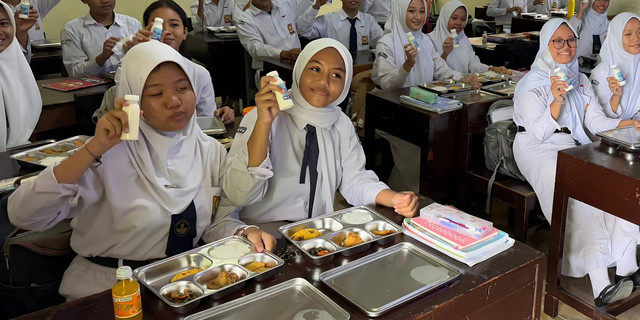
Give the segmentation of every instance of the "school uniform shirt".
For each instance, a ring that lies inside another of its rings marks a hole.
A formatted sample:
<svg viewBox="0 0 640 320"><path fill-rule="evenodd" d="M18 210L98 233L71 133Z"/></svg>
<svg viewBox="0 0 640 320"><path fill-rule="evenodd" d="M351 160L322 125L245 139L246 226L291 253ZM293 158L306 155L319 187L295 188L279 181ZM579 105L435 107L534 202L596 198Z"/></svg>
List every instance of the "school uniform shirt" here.
<svg viewBox="0 0 640 320"><path fill-rule="evenodd" d="M546 14L552 10L550 9L564 9L568 8L568 1L570 0L547 0L545 4L541 4L535 5L535 13L542 14ZM579 5L579 0L575 2Z"/></svg>
<svg viewBox="0 0 640 320"><path fill-rule="evenodd" d="M104 42L111 37L125 38L129 35L135 35L142 27L139 21L131 17L115 13L114 23L108 29L104 26L94 20L89 12L83 17L77 18L67 23L61 32L61 37L63 62L68 73L71 77L80 77L92 74L103 73L116 70L120 59L117 55L113 55L105 61L104 65L100 66L96 63L95 58L102 53Z"/></svg>
<svg viewBox="0 0 640 320"><path fill-rule="evenodd" d="M226 176L223 181L224 192L235 205L243 206L239 217L260 223L285 220L294 221L309 217L310 195L310 176L311 166L307 169L302 165L305 148L308 124L315 127L318 151L317 166L318 177L311 216L317 216L333 211L333 202L337 189L352 206L374 204L379 192L387 188L373 172L365 169L365 156L357 135L350 120L336 105L348 95L353 70L351 54L339 41L328 38L311 41L301 53L294 67L292 86L290 92L294 103L293 107L278 114L271 126L267 157L259 167L248 167L248 153L247 142L253 131L257 118L257 110L250 111L242 121L234 139L228 160ZM321 108L311 106L303 97L298 87L301 75L304 68L315 53L327 47L337 48L345 65L345 83L340 97L328 105ZM300 183L301 175L306 179Z"/></svg>
<svg viewBox="0 0 640 320"><path fill-rule="evenodd" d="M633 55L627 52L622 46L622 36L624 28L630 19L634 18L640 20L640 16L627 12L618 14L611 22L607 33L608 37L604 40L600 54L600 62L592 71L590 79L604 113L609 117L615 119L633 119L640 120L640 54ZM613 76L610 66L615 64L625 76L626 84L622 88L622 95L620 99L619 105L615 113L611 110L610 101L612 95L607 78Z"/></svg>
<svg viewBox="0 0 640 320"><path fill-rule="evenodd" d="M446 61L448 66L452 69L464 74L469 73L475 73L489 71L489 66L481 62L472 47L470 40L466 35L463 28L462 32L458 34L459 46L451 51L447 57ZM450 17L457 8L462 7L467 11L466 7L462 2L455 0L451 0L442 7L434 30L428 34L433 43L434 48L441 56L444 50L443 45L444 41L451 36L448 27L448 22Z"/></svg>
<svg viewBox="0 0 640 320"><path fill-rule="evenodd" d="M261 58L270 58L279 59L281 51L301 47L299 39L298 29L296 25L296 20L297 0L273 0L271 13L267 13L251 4L249 8L242 13L237 19L237 29L240 40L242 44L252 58L252 69L261 70L263 65Z"/></svg>
<svg viewBox="0 0 640 320"><path fill-rule="evenodd" d="M510 26L511 24L512 17L518 15L514 12L508 14L506 10L511 7L518 6L522 8L524 12L533 12L535 8L533 5L533 0L491 0L487 8L486 14L491 17L495 17L496 25L503 25Z"/></svg>
<svg viewBox="0 0 640 320"><path fill-rule="evenodd" d="M379 24L384 24L389 18L392 10L393 0L364 0L364 1L360 8L361 12L367 13L374 17Z"/></svg>
<svg viewBox="0 0 640 320"><path fill-rule="evenodd" d="M219 0L218 4L216 4L211 0L204 0L203 6L204 22L197 14L198 0L194 1L195 10L192 21L192 25L196 31L202 31L207 27L212 27L229 26L233 25L233 21L241 9L237 7L235 0Z"/></svg>
<svg viewBox="0 0 640 320"><path fill-rule="evenodd" d="M592 1L583 15L582 20L579 20L575 14L568 22L577 30L579 38L578 48L576 54L577 57L598 53L606 36L609 23L607 16L608 9L603 13L601 14L592 9ZM595 36L598 40L594 41ZM600 46L596 45L599 41Z"/></svg>
<svg viewBox="0 0 640 320"><path fill-rule="evenodd" d="M339 41L348 48L350 41L350 36L351 24L346 13L342 10L324 15L316 18L318 11L311 7L299 18L298 24L301 35L309 39L324 38L331 38ZM367 50L372 47L374 47L383 34L383 30L371 15L359 11L355 17L356 20L355 25L357 37L357 50Z"/></svg>
<svg viewBox="0 0 640 320"><path fill-rule="evenodd" d="M35 24L28 31L28 41L27 48L23 48L23 51L29 62L31 61L31 57L32 51L30 42L33 40L45 39L44 27L42 21L44 18L61 0L31 0L30 2L34 9L38 11L39 16ZM14 13L19 10L20 4L18 3L13 9L12 7Z"/></svg>
<svg viewBox="0 0 640 320"><path fill-rule="evenodd" d="M71 226L73 231L69 244L78 255L64 274L59 293L71 300L106 290L115 284L115 269L92 263L84 258L97 256L140 261L165 257L172 228L172 216L180 214L192 203L195 207L195 222L190 223L189 228L195 228L193 243L194 247L200 238L207 242L234 234L242 223L230 217L236 209L223 198L215 211L214 197L221 195L221 182L226 156L225 148L214 139L203 134L196 122L194 115L183 129L173 132L160 132L141 120L139 140L121 142L102 155L102 164L90 166L74 184L58 183L52 166L44 170L35 180L23 184L13 193L8 202L8 215L12 224L28 230L44 230L67 218L72 218ZM141 95L148 75L156 66L165 61L175 62L183 69L189 68L180 54L165 44L152 41L134 46L124 58L122 68L126 75L118 88L119 95L130 94ZM189 81L194 81L188 72Z"/></svg>
<svg viewBox="0 0 640 320"><path fill-rule="evenodd" d="M551 85L549 78L554 74L549 65L553 61L546 46L540 49L531 70L518 84L514 98L514 120L517 125L525 127L526 132L517 132L513 146L514 156L519 169L533 188L537 196L546 219L551 222L557 155L558 151L591 142L591 138L586 134L587 130L598 130L590 120L584 118L584 109L600 107L586 77L578 72L577 60L565 65L560 65L571 79L575 89L568 92L557 120L552 117L549 106L554 99L550 91ZM565 240L565 253L562 274L574 277L581 277L592 271L605 269L620 258L626 248L635 243L638 232L638 227L577 200L569 199L567 225ZM562 19L551 19L541 30L541 43L548 43L556 29L566 21ZM571 134L553 132L565 126L571 130ZM608 125L606 121L599 125Z"/></svg>

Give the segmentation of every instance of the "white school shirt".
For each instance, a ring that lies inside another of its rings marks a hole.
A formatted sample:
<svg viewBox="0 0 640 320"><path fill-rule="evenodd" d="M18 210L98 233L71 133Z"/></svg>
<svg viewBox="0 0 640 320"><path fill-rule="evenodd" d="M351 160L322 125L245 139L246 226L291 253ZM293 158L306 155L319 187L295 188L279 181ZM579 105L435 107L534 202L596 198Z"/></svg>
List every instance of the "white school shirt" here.
<svg viewBox="0 0 640 320"><path fill-rule="evenodd" d="M372 80L383 89L391 89L418 85L418 83L407 83L406 79L409 73L405 71L402 65L396 65L393 55L393 49L384 43L380 41L376 47L376 57L372 71ZM420 50L430 50L433 63L433 78L439 80L443 80L451 78L458 80L463 77L461 73L450 69L445 60L443 60L438 52L434 50L433 45L429 46L422 46ZM414 65L412 72L420 72ZM432 42L429 37L427 40L431 45Z"/></svg>
<svg viewBox="0 0 640 320"><path fill-rule="evenodd" d="M192 20L192 24L196 32L197 31L203 31L206 27L215 26L230 26L234 24L233 22L237 15L241 12L241 8L239 8L234 0L219 0L217 5L211 0L204 0L203 9L204 20L203 22L197 14L199 0L195 0L191 8L195 8L195 12L193 12Z"/></svg>
<svg viewBox="0 0 640 320"><path fill-rule="evenodd" d="M339 41L347 48L349 49L351 24L346 13L342 10L324 15L316 18L318 11L311 7L299 18L298 24L301 35L309 39L324 38L331 38ZM358 12L355 18L357 19L355 24L357 37L357 50L367 50L374 47L378 41L383 35L383 30L371 15L362 12Z"/></svg>
<svg viewBox="0 0 640 320"><path fill-rule="evenodd" d="M374 17L378 23L386 23L390 16L392 11L392 0L364 0L364 3L361 5L360 10L362 12L367 13Z"/></svg>
<svg viewBox="0 0 640 320"><path fill-rule="evenodd" d="M237 29L240 40L242 44L252 58L252 69L261 70L263 66L262 58L270 58L279 59L281 51L288 50L301 47L297 31L296 20L297 0L273 0L272 5L271 14L257 8L253 4L237 18Z"/></svg>
<svg viewBox="0 0 640 320"><path fill-rule="evenodd" d="M88 75L108 72L116 70L120 59L116 54L112 55L104 64L101 68L95 61L96 56L102 53L103 44L108 38L113 37L124 38L130 35L135 35L142 27L139 21L131 17L115 13L115 17L114 22L109 29L95 21L89 12L83 17L77 18L67 23L61 31L61 37L63 62L70 77L80 77Z"/></svg>
<svg viewBox="0 0 640 320"><path fill-rule="evenodd" d="M568 8L568 0L547 0L545 4L543 4L535 5L535 13L542 14L547 14L552 9L564 9ZM580 0L576 0L576 4L579 5Z"/></svg>
<svg viewBox="0 0 640 320"><path fill-rule="evenodd" d="M35 24L28 31L28 39L27 48L22 48L26 58L30 63L31 59L32 51L30 41L35 40L45 39L44 27L42 20L61 0L31 0L31 5L39 12L39 16ZM19 10L20 4L19 2L13 9L14 13Z"/></svg>
<svg viewBox="0 0 640 320"><path fill-rule="evenodd" d="M519 6L523 8L523 12L533 12L535 8L533 5L533 0L491 0L487 8L486 14L491 17L495 17L496 25L506 25L510 26L513 15L513 13L507 13L507 9L515 6ZM527 5L525 7L524 2L526 1Z"/></svg>
<svg viewBox="0 0 640 320"><path fill-rule="evenodd" d="M257 111L253 110L245 116L240 125L228 157L227 170L223 179L223 189L230 201L236 205L244 207L240 210L240 218L260 223L285 220L292 221L308 218L308 209L310 188L308 171L304 184L299 183L301 165L305 148L306 124L293 118L288 112L280 112L272 124L267 157L259 167L248 167L248 152L246 142L251 135L257 119ZM331 128L331 139L336 158L332 160L337 163L327 165L339 169L336 175L340 184L338 190L350 204L356 206L374 204L377 194L388 187L378 179L375 173L365 169L365 155L357 135L349 118L343 112ZM320 189L316 189L313 211L313 217L334 211L333 208L325 208ZM293 139L294 150L285 150L276 142L282 139Z"/></svg>
<svg viewBox="0 0 640 320"><path fill-rule="evenodd" d="M576 14L568 21L571 24L578 34L579 40L578 47L576 53L576 57L591 55L593 51L593 34L588 26L583 22L587 17L586 12L583 16L582 20L578 19ZM604 28L604 32L598 35L600 39L600 44L603 45L607 33L608 25L607 23L607 28Z"/></svg>

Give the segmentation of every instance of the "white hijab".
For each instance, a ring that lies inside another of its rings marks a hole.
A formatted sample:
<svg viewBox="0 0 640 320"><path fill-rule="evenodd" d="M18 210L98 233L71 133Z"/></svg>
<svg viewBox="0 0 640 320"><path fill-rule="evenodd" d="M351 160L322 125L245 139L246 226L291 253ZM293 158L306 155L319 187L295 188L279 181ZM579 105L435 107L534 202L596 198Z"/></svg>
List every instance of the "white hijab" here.
<svg viewBox="0 0 640 320"><path fill-rule="evenodd" d="M16 28L12 8L5 3L0 1L2 8L9 17L14 31L14 37L11 44L0 54L0 153L10 147L26 144L38 121L42 107L42 103L39 90L30 67L15 36Z"/></svg>
<svg viewBox="0 0 640 320"><path fill-rule="evenodd" d="M582 20L582 25L579 36L580 38L580 44L576 55L579 57L585 55L592 54L593 39L593 35L599 35L601 43L602 44L605 38L609 24L607 18L608 8L601 14L592 9L594 0L591 0L589 7L586 10Z"/></svg>
<svg viewBox="0 0 640 320"><path fill-rule="evenodd" d="M633 18L640 20L639 16L629 12L624 12L619 14L611 21L607 34L608 35L603 44L600 54L600 62L592 72L591 79L596 81L594 84L600 101L605 101L607 106L612 95L607 82L606 78L612 76L610 66L615 64L626 77L626 84L623 88L623 92L620 103L622 111L621 119L631 119L640 109L640 54L632 55L625 50L622 45L622 36L625 27L629 20Z"/></svg>
<svg viewBox="0 0 640 320"><path fill-rule="evenodd" d="M393 57L396 66L400 67L406 60L404 46L408 41L406 33L411 31L413 35L418 42L421 48L416 57L416 64L411 70L407 76L403 86L406 87L418 84L433 81L433 76L434 64L431 56L433 45L431 41L421 30L415 31L410 30L406 23L406 14L411 0L395 0L390 18L385 24L384 35L379 41L383 43L393 50ZM426 12L427 8L425 1L422 0Z"/></svg>
<svg viewBox="0 0 640 320"><path fill-rule="evenodd" d="M163 132L155 129L141 118L140 125L140 133L138 141L123 141L118 145L126 154L126 158L117 153L106 153L112 158L104 161L121 161L123 166L129 165L134 167L137 172L143 179L143 185L138 187L154 197L162 207L174 214L179 214L191 203L199 189L203 174L207 169L213 156L210 138L203 134L195 121L196 115L194 111L193 116L184 128L175 132ZM117 97L123 97L127 94L133 94L141 97L141 105L144 85L150 73L159 65L164 62L174 62L183 69L193 86L193 73L188 71L191 65L175 50L169 46L157 41L151 41L134 46L122 60L120 83L117 89Z"/></svg>
<svg viewBox="0 0 640 320"><path fill-rule="evenodd" d="M548 49L548 45L555 31L563 24L567 25L576 34L572 26L563 19L555 18L546 22L540 32L540 48L529 72L518 82L514 96L514 100L518 96L532 89L550 85L550 77L556 75L554 69L558 67L566 73L574 87L565 97L561 112L565 113L569 123L568 127L571 131L572 137L583 144L591 142L583 127L585 106L586 104L578 90L579 80L579 68L577 60L577 54L569 64L559 64L554 61Z"/></svg>
<svg viewBox="0 0 640 320"><path fill-rule="evenodd" d="M340 183L340 177L335 167L335 160L337 156L333 145L330 130L342 114L341 108L336 105L345 99L348 94L353 74L353 64L351 55L346 47L338 41L330 38L321 38L308 43L298 57L294 66L292 84L290 91L295 106L285 111L296 121L316 126L316 130L319 150L318 163L318 174L317 189L323 200L326 210L332 210L335 193ZM312 106L305 100L299 88L299 84L302 73L309 61L316 53L326 48L334 48L341 54L345 67L345 82L340 96L334 101L322 108ZM292 141L287 139L281 143L287 143Z"/></svg>
<svg viewBox="0 0 640 320"><path fill-rule="evenodd" d="M450 37L450 30L448 27L448 22L454 11L463 6L466 15L468 15L467 7L461 2L457 0L451 0L442 7L434 30L430 33L428 35L433 42L435 50L442 55L443 49L443 44L446 39ZM454 70L464 73L469 73L469 63L475 54L472 48L470 41L464 32L464 25L463 27L463 31L458 34L459 46L451 51L446 60L449 67Z"/></svg>

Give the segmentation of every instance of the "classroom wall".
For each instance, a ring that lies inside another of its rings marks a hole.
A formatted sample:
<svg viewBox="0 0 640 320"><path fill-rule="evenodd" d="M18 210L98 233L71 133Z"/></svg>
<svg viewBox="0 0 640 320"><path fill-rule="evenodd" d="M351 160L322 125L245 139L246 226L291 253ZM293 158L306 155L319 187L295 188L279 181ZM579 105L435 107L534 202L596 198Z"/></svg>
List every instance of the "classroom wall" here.
<svg viewBox="0 0 640 320"><path fill-rule="evenodd" d="M608 11L608 15L614 15L626 11L632 12L640 15L640 1L636 0L610 0L610 7ZM477 6L484 6L489 4L490 0L459 0L466 5L472 16L474 15L474 8ZM436 5L438 10L449 0L436 0Z"/></svg>
<svg viewBox="0 0 640 320"><path fill-rule="evenodd" d="M43 22L45 27L45 32L48 39L60 40L60 31L68 21L84 15L88 12L88 6L84 4L79 0L62 0L45 18ZM117 0L115 12L128 15L142 21L142 15L147 6L156 0ZM326 5L321 8L319 15L339 10L341 9L341 0L336 0L330 5ZM193 0L175 0L186 11L188 16L191 16L190 5L193 4Z"/></svg>

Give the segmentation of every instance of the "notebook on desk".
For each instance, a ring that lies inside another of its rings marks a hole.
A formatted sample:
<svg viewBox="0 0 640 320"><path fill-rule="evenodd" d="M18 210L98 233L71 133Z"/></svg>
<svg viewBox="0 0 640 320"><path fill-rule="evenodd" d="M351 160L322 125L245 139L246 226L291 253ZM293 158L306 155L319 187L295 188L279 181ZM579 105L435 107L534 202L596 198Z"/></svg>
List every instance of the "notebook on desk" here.
<svg viewBox="0 0 640 320"><path fill-rule="evenodd" d="M51 83L43 84L43 87L55 90L60 91L66 92L80 89L87 88L112 82L114 80L100 78L96 77L88 76L80 79L67 79L60 81Z"/></svg>

